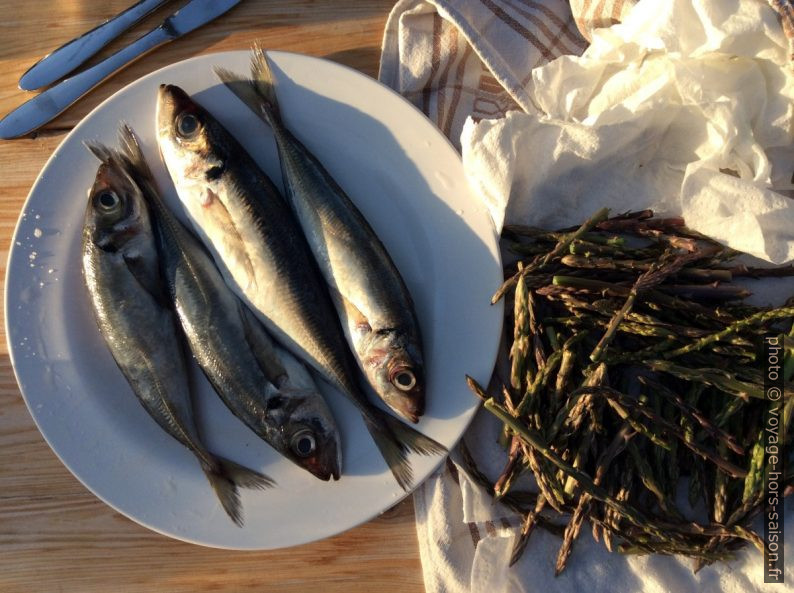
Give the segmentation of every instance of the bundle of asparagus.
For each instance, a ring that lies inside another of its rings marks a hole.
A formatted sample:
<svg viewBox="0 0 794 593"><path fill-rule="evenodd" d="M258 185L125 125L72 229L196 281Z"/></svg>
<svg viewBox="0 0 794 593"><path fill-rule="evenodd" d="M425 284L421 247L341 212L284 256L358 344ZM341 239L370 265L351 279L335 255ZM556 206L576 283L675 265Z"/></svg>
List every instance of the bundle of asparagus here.
<svg viewBox="0 0 794 593"><path fill-rule="evenodd" d="M763 551L763 543L749 524L761 508L764 478L763 418L771 403L765 399L759 347L765 335L794 336L794 297L780 308L753 307L742 300L751 293L731 281L738 277L769 277L794 275L794 267L751 268L734 261L740 254L692 231L678 218L655 218L650 210L611 217L605 208L579 227L551 232L529 227L507 226L502 234L512 252L527 259L507 267L508 278L493 298L512 297L513 307L506 307L506 332L512 331L511 376L498 395L491 398L471 377L468 385L484 400L484 407L504 423L505 469L493 485L477 470L467 450L463 451L473 475L526 518L510 563L519 559L535 526L545 527L564 536L556 563L556 575L563 570L586 518L596 539L625 553L683 554L694 558L695 569L731 555L748 541ZM788 341L784 372L783 427L788 424L794 405L790 384L794 366ZM512 487L525 470L532 473L538 492L520 492ZM689 508L680 508L675 496L683 480L688 480ZM786 471L786 495L792 491L792 471Z"/></svg>

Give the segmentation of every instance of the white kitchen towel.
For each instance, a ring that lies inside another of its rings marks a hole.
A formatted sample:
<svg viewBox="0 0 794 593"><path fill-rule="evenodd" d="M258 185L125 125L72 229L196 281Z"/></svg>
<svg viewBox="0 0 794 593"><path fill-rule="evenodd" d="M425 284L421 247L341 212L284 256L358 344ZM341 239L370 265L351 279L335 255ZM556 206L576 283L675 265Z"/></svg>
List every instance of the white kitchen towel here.
<svg viewBox="0 0 794 593"><path fill-rule="evenodd" d="M680 195L691 197L686 206L706 230L774 262L792 258L791 225L786 226L790 203L779 191L791 188L790 66L794 14L790 0L641 1L635 10L635 0L583 0L534 2L523 0L400 0L390 15L384 39L380 78L418 106L461 148L459 133L465 127L462 146L468 177L501 227L505 215L534 224L576 224L601 205L635 208L650 204L665 211L684 211ZM493 504L461 466L457 451L445 467L416 491L414 502L427 593L522 593L554 591L743 591L792 590L794 572L787 570L785 587L762 584L760 556L748 549L733 563L708 567L693 576L689 562L669 557L626 558L609 552L585 533L577 542L567 570L557 580L552 577L559 539L537 529L522 560L510 570L505 568L517 529L516 517L506 508ZM485 472L496 478L505 456L495 443L498 426L487 413L480 412L466 437ZM582 58L577 58L586 46L579 34L594 42ZM793 526L786 530L788 550L794 541ZM677 187L672 196L660 191L665 186Z"/></svg>

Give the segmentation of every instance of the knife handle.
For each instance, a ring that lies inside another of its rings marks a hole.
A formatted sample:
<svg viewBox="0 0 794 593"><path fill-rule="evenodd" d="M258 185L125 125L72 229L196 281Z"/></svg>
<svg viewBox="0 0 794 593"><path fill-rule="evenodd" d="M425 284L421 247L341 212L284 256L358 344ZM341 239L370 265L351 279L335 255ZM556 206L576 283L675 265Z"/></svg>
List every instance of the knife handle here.
<svg viewBox="0 0 794 593"><path fill-rule="evenodd" d="M99 51L118 36L168 0L142 0L91 30L61 46L40 60L24 73L20 79L18 85L21 90L34 90L49 85L67 75Z"/></svg>
<svg viewBox="0 0 794 593"><path fill-rule="evenodd" d="M31 132L52 120L89 91L113 74L162 44L172 40L173 35L162 25L130 44L101 62L67 79L37 95L17 108L0 121L0 139L8 139L20 137Z"/></svg>

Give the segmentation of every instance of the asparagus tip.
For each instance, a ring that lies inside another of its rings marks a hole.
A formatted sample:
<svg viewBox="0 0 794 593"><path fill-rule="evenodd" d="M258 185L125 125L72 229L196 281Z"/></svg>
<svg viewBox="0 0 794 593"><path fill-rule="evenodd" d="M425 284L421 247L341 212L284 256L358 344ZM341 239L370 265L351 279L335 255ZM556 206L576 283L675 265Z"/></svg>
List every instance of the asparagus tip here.
<svg viewBox="0 0 794 593"><path fill-rule="evenodd" d="M467 384L473 393L482 400L486 401L490 399L476 380L467 374L465 375Z"/></svg>

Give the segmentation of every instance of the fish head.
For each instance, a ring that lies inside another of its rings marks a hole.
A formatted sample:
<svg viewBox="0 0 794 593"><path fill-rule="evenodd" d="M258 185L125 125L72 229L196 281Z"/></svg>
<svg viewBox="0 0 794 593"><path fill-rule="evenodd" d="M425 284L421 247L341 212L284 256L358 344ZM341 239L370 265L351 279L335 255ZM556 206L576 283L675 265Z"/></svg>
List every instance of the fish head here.
<svg viewBox="0 0 794 593"><path fill-rule="evenodd" d="M148 235L150 228L150 219L143 194L128 173L120 158L112 151L98 144L88 144L88 148L101 160L94 182L88 194L84 229L91 241L104 250L115 251L123 251L140 237Z"/></svg>
<svg viewBox="0 0 794 593"><path fill-rule="evenodd" d="M225 135L218 121L178 86L162 84L159 88L156 116L158 144L162 158L176 183L208 187L224 173L227 157L223 141Z"/></svg>
<svg viewBox="0 0 794 593"><path fill-rule="evenodd" d="M424 412L425 398L424 363L416 340L400 330L371 332L363 359L363 368L370 383L378 394L389 407L414 424Z"/></svg>
<svg viewBox="0 0 794 593"><path fill-rule="evenodd" d="M268 401L268 421L274 425L273 437L269 441L280 453L322 480L339 479L341 471L341 445L335 421L322 396L317 391L282 387L275 396L270 397Z"/></svg>

